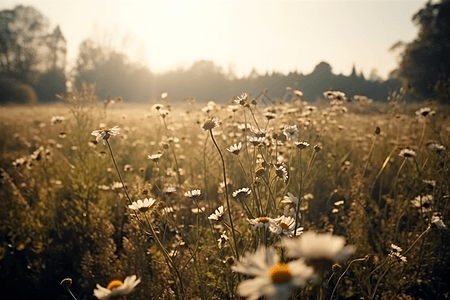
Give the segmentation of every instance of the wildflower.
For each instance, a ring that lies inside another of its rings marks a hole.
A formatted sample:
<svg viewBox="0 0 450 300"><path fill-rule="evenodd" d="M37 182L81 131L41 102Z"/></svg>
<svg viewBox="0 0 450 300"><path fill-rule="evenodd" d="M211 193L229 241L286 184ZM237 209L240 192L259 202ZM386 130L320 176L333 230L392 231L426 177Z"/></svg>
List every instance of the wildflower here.
<svg viewBox="0 0 450 300"><path fill-rule="evenodd" d="M423 213L432 211L431 210L431 206L434 199L435 198L431 195L429 195L421 196L420 195L411 200L411 202L412 206L421 210Z"/></svg>
<svg viewBox="0 0 450 300"><path fill-rule="evenodd" d="M201 125L202 129L206 131L211 130L219 126L219 125L218 121L214 118L207 120Z"/></svg>
<svg viewBox="0 0 450 300"><path fill-rule="evenodd" d="M402 250L403 249L398 246L394 245L396 244L391 244L391 251L388 256L392 258L398 262L401 263L406 263L407 261L406 257L402 255L401 254Z"/></svg>
<svg viewBox="0 0 450 300"><path fill-rule="evenodd" d="M118 135L120 130L118 126L114 126L113 128L103 127L99 130L92 131L91 135L97 136L96 137L97 144L101 140L103 140L103 143L106 144L105 141L107 141L110 137Z"/></svg>
<svg viewBox="0 0 450 300"><path fill-rule="evenodd" d="M291 237L299 235L303 232L303 227L300 227L295 230L294 231L295 223L295 218L293 218L289 216L282 216L279 218L275 219L275 223L274 224L270 224L269 228L271 232L276 234L279 235L283 235Z"/></svg>
<svg viewBox="0 0 450 300"><path fill-rule="evenodd" d="M245 196L246 196L251 194L251 190L249 188L245 187L246 188L242 188L233 192L232 195L235 198L240 198L238 199L245 198Z"/></svg>
<svg viewBox="0 0 450 300"><path fill-rule="evenodd" d="M65 117L63 116L55 116L51 118L51 124L54 125L61 123L65 120Z"/></svg>
<svg viewBox="0 0 450 300"><path fill-rule="evenodd" d="M138 200L129 205L128 208L135 211L139 210L141 212L145 212L147 211L155 204L156 200L152 198L147 199L146 197L144 200L145 201L139 200Z"/></svg>
<svg viewBox="0 0 450 300"><path fill-rule="evenodd" d="M268 120L272 120L276 118L276 114L271 112L267 112L263 114L266 119Z"/></svg>
<svg viewBox="0 0 450 300"><path fill-rule="evenodd" d="M442 217L440 213L436 212L437 213L434 213L431 220L431 224L435 226L436 228L441 229L445 229L447 228L442 219Z"/></svg>
<svg viewBox="0 0 450 300"><path fill-rule="evenodd" d="M425 107L421 108L417 111L414 113L418 116L426 117L427 115L431 115L436 112L430 110L432 109L428 107Z"/></svg>
<svg viewBox="0 0 450 300"><path fill-rule="evenodd" d="M235 99L235 102L242 106L244 106L248 103L246 102L248 97L247 93L243 93L242 95L237 97L237 99Z"/></svg>
<svg viewBox="0 0 450 300"><path fill-rule="evenodd" d="M252 224L252 229L254 230L258 228L263 228L268 229L271 224L275 224L276 220L268 217L257 217L259 218L251 219L247 219L251 226Z"/></svg>
<svg viewBox="0 0 450 300"><path fill-rule="evenodd" d="M219 249L222 249L223 243L224 245L227 240L228 240L228 235L227 237L226 231L223 231L223 232L220 237L217 241L218 241L218 245Z"/></svg>
<svg viewBox="0 0 450 300"><path fill-rule="evenodd" d="M60 283L60 285L64 288L70 288L72 284L72 279L70 278L67 278L63 279Z"/></svg>
<svg viewBox="0 0 450 300"><path fill-rule="evenodd" d="M295 142L296 147L301 150L302 150L309 146L310 144L306 142Z"/></svg>
<svg viewBox="0 0 450 300"><path fill-rule="evenodd" d="M317 152L321 151L323 147L321 143L317 143L319 144L316 144L313 148L315 152Z"/></svg>
<svg viewBox="0 0 450 300"><path fill-rule="evenodd" d="M441 145L433 142L429 142L428 144L427 142L427 147L430 151L434 151L434 152L438 153L442 152L446 150L446 147L442 145Z"/></svg>
<svg viewBox="0 0 450 300"><path fill-rule="evenodd" d="M252 145L257 146L261 145L264 141L264 137L251 137L250 136L249 141Z"/></svg>
<svg viewBox="0 0 450 300"><path fill-rule="evenodd" d="M287 251L287 256L294 258L302 257L308 265L312 266L319 271L323 271L331 268L332 264L343 260L355 251L353 246L345 246L345 238L341 236L336 236L329 233L317 233L310 231L304 233L298 238L287 238L283 239L285 247Z"/></svg>
<svg viewBox="0 0 450 300"><path fill-rule="evenodd" d="M258 167L255 171L255 176L258 177L264 177L262 176L266 175L266 170L262 167Z"/></svg>
<svg viewBox="0 0 450 300"><path fill-rule="evenodd" d="M94 296L101 300L106 300L112 297L120 295L125 295L131 293L134 289L140 282L142 280L137 279L136 275L132 275L125 278L124 282L118 280L114 280L110 282L106 289L98 284L97 283L96 288L94 291Z"/></svg>
<svg viewBox="0 0 450 300"><path fill-rule="evenodd" d="M124 171L126 172L130 171L130 172L134 170L132 166L130 164L126 164L124 167Z"/></svg>
<svg viewBox="0 0 450 300"><path fill-rule="evenodd" d="M201 190L197 189L196 190L192 190L185 193L185 197L189 198L196 199L201 196Z"/></svg>
<svg viewBox="0 0 450 300"><path fill-rule="evenodd" d="M274 300L284 300L288 298L292 289L299 287L304 286L309 278L314 274L314 270L306 265L303 260L297 260L287 263L280 263L279 258L275 251L272 247L267 248L261 247L253 254L246 253L245 257L240 260L232 268L233 271L254 277L239 283L238 290L239 295L248 299L258 299L263 296L267 296L267 299Z"/></svg>
<svg viewBox="0 0 450 300"><path fill-rule="evenodd" d="M242 143L240 142L237 144L235 144L231 146L228 149L227 147L227 151L228 151L233 154L236 155L238 155L239 154L242 147Z"/></svg>
<svg viewBox="0 0 450 300"><path fill-rule="evenodd" d="M416 152L413 150L406 148L407 149L402 149L399 154L399 156L406 158L411 158L416 156Z"/></svg>
<svg viewBox="0 0 450 300"><path fill-rule="evenodd" d="M275 165L275 172L276 176L282 179L286 183L288 179L288 173L286 167L282 164L279 164Z"/></svg>
<svg viewBox="0 0 450 300"><path fill-rule="evenodd" d="M176 192L176 188L172 186L168 186L164 188L163 193L167 194L168 195L172 194Z"/></svg>
<svg viewBox="0 0 450 300"><path fill-rule="evenodd" d="M295 139L296 141L299 137L299 132L296 124L292 126L285 126L283 132L283 133L287 138L289 140Z"/></svg>
<svg viewBox="0 0 450 300"><path fill-rule="evenodd" d="M235 113L239 108L239 106L237 105L228 105L227 109L232 112Z"/></svg>
<svg viewBox="0 0 450 300"><path fill-rule="evenodd" d="M293 195L292 193L288 192L287 196L284 196L284 199L280 202L283 203L296 207L297 207L298 203L298 198Z"/></svg>
<svg viewBox="0 0 450 300"><path fill-rule="evenodd" d="M223 218L224 212L224 208L222 205L215 210L215 213L212 214L207 218L211 220L221 221Z"/></svg>

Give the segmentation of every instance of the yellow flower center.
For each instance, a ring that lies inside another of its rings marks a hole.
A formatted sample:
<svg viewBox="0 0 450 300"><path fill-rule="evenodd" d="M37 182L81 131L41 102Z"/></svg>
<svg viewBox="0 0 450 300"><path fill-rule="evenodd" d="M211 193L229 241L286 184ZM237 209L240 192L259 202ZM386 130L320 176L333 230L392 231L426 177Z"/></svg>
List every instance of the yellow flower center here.
<svg viewBox="0 0 450 300"><path fill-rule="evenodd" d="M259 217L258 220L260 223L268 223L269 221L270 220L266 217Z"/></svg>
<svg viewBox="0 0 450 300"><path fill-rule="evenodd" d="M289 230L289 226L285 223L282 223L278 225L283 229L288 230Z"/></svg>
<svg viewBox="0 0 450 300"><path fill-rule="evenodd" d="M292 278L289 267L286 264L280 263L276 265L275 265L270 269L269 274L273 282L280 283L288 281Z"/></svg>
<svg viewBox="0 0 450 300"><path fill-rule="evenodd" d="M117 288L123 285L123 282L119 280L114 280L112 281L108 284L107 289L112 290Z"/></svg>

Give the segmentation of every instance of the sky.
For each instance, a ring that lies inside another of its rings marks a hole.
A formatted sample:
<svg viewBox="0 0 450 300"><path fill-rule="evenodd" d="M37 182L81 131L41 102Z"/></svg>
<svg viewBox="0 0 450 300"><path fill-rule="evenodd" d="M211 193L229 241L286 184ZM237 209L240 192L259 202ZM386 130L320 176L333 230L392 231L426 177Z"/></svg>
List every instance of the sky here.
<svg viewBox="0 0 450 300"><path fill-rule="evenodd" d="M1 0L0 10L11 9L20 4L33 6L49 19L52 27L59 25L68 45L68 60L73 64L78 54L79 43L92 36L102 43L126 52L130 59L148 65L151 70L156 73L189 66L195 61L203 59L212 60L226 72L231 72L239 77L248 75L253 68L260 74L278 72L286 74L293 71L309 74L319 62L325 61L331 64L333 73L349 75L353 66L367 77L375 68L381 78L386 79L390 71L397 67L398 55L388 50L398 40L409 42L416 37L418 29L410 18L427 2L414 0L245 0L106 0Z"/></svg>

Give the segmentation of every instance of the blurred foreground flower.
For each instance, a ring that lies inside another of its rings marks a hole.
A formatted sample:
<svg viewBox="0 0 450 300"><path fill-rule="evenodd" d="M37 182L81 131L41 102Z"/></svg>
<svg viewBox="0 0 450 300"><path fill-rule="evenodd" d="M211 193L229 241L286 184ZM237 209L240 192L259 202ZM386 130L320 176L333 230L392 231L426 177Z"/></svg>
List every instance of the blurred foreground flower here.
<svg viewBox="0 0 450 300"><path fill-rule="evenodd" d="M113 128L104 127L99 130L92 131L91 135L97 136L96 137L96 141L99 142L101 141L99 140L103 140L104 145L106 140L107 141L110 137L118 135L120 130L118 126L114 126Z"/></svg>
<svg viewBox="0 0 450 300"><path fill-rule="evenodd" d="M307 264L314 267L318 271L324 271L331 268L334 263L343 261L354 252L355 248L354 246L345 246L345 237L332 235L331 233L324 233L322 234L309 231L304 233L298 238L287 238L283 239L284 245L287 251L287 257L297 258L300 257L304 259Z"/></svg>
<svg viewBox="0 0 450 300"><path fill-rule="evenodd" d="M120 295L125 295L131 293L137 285L142 280L137 279L136 275L132 275L125 278L124 282L118 280L114 280L110 282L106 289L98 284L97 283L96 288L94 291L94 296L101 300L106 300L112 297Z"/></svg>
<svg viewBox="0 0 450 300"><path fill-rule="evenodd" d="M250 300L255 300L265 295L270 300L282 300L288 298L293 288L304 286L309 278L313 275L314 270L305 264L303 260L296 260L285 264L279 262L279 258L274 249L262 247L252 254L246 253L245 257L236 263L232 270L253 277L240 283L238 287L238 291L239 295L245 297Z"/></svg>

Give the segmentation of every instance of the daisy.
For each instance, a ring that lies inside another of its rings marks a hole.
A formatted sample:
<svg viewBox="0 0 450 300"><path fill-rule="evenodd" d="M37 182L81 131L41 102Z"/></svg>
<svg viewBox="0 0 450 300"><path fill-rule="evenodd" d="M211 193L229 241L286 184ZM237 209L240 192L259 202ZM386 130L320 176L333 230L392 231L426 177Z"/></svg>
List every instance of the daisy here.
<svg viewBox="0 0 450 300"><path fill-rule="evenodd" d="M263 228L268 229L271 224L275 224L276 220L268 217L257 217L259 218L251 219L247 219L251 226L252 224L252 229L255 230L257 228Z"/></svg>
<svg viewBox="0 0 450 300"><path fill-rule="evenodd" d="M406 158L411 158L416 156L416 152L413 150L409 149L405 148L407 149L402 149L399 154L399 156Z"/></svg>
<svg viewBox="0 0 450 300"><path fill-rule="evenodd" d="M97 283L96 288L94 291L94 296L101 300L106 300L112 297L120 295L125 295L131 293L134 289L140 282L142 280L137 279L136 275L132 275L125 278L124 282L118 280L114 280L110 282L106 289L98 284Z"/></svg>
<svg viewBox="0 0 450 300"><path fill-rule="evenodd" d="M207 218L211 220L221 221L223 217L224 213L224 208L225 207L222 206L218 207L218 209L216 209L215 213L212 214Z"/></svg>
<svg viewBox="0 0 450 300"><path fill-rule="evenodd" d="M63 116L55 116L51 118L51 124L54 125L61 123L65 120L65 117Z"/></svg>
<svg viewBox="0 0 450 300"><path fill-rule="evenodd" d="M235 99L235 102L242 106L246 106L245 105L247 102L248 95L247 93L243 93L241 96L237 96L237 99Z"/></svg>
<svg viewBox="0 0 450 300"><path fill-rule="evenodd" d="M232 194L233 198L237 198L241 199L246 197L246 196L251 194L251 189L250 189L246 187L235 191Z"/></svg>
<svg viewBox="0 0 450 300"><path fill-rule="evenodd" d="M299 227L296 231L294 230L295 224L295 218L293 218L289 216L283 216L277 219L276 218L275 224L270 224L269 228L271 232L276 234L279 235L283 235L291 237L300 235L303 231L303 227Z"/></svg>
<svg viewBox="0 0 450 300"><path fill-rule="evenodd" d="M430 212L431 210L432 203L434 199L432 195L428 195L422 196L419 195L412 200L411 201L412 206L416 208L421 209L423 213Z"/></svg>
<svg viewBox="0 0 450 300"><path fill-rule="evenodd" d="M238 155L239 154L242 147L242 143L240 142L237 144L235 144L231 146L228 149L227 147L227 151L228 151L233 154L236 155Z"/></svg>
<svg viewBox="0 0 450 300"><path fill-rule="evenodd" d="M309 146L310 144L306 142L295 142L296 147L301 150L302 150Z"/></svg>
<svg viewBox="0 0 450 300"><path fill-rule="evenodd" d="M267 112L262 115L268 120L272 120L276 118L276 114L271 112Z"/></svg>
<svg viewBox="0 0 450 300"><path fill-rule="evenodd" d="M441 229L445 229L447 228L445 224L442 219L442 215L438 212L435 212L432 217L431 220L431 224L435 226L436 228Z"/></svg>
<svg viewBox="0 0 450 300"><path fill-rule="evenodd" d="M279 258L273 247L268 248L262 247L252 254L246 253L246 255L232 267L233 271L238 272L253 277L240 283L238 287L238 292L240 296L245 297L250 300L256 300L265 295L268 300L284 300L288 298L293 289L304 286L309 278L314 274L314 270L305 264L303 260L297 260L287 263L280 263Z"/></svg>
<svg viewBox="0 0 450 300"><path fill-rule="evenodd" d="M283 180L286 183L288 179L288 173L286 167L281 164L276 164L275 167L275 172L276 176Z"/></svg>
<svg viewBox="0 0 450 300"><path fill-rule="evenodd" d="M206 131L211 130L219 126L219 125L218 121L214 118L210 119L209 119L204 122L201 127L202 127L202 129Z"/></svg>
<svg viewBox="0 0 450 300"><path fill-rule="evenodd" d="M406 257L400 254L404 250L398 246L394 244L391 244L391 252L389 253L389 257L393 258L393 259L398 261L400 263L406 263L407 261Z"/></svg>
<svg viewBox="0 0 450 300"><path fill-rule="evenodd" d="M154 204L156 201L155 199L151 198L147 199L146 197L142 202L142 200L138 200L134 202L130 205L127 207L131 210L137 211L138 210L141 212L145 212L149 210Z"/></svg>
<svg viewBox="0 0 450 300"><path fill-rule="evenodd" d="M195 199L201 196L201 190L197 189L196 190L192 190L185 193L185 197Z"/></svg>
<svg viewBox="0 0 450 300"><path fill-rule="evenodd" d="M218 245L219 249L222 249L223 246L226 242L228 239L228 235L227 237L226 231L223 231L223 232L220 237L217 241L218 241Z"/></svg>
<svg viewBox="0 0 450 300"><path fill-rule="evenodd" d="M425 117L430 114L430 115L436 112L432 111L430 107L424 107L415 112L416 115L419 116Z"/></svg>
<svg viewBox="0 0 450 300"><path fill-rule="evenodd" d="M110 137L118 135L120 130L118 126L114 126L113 128L103 127L99 130L92 131L91 135L97 136L96 137L97 144L99 142L101 141L99 140L103 140L103 143L106 144L105 141L107 141Z"/></svg>
<svg viewBox="0 0 450 300"><path fill-rule="evenodd" d="M310 231L303 233L299 238L287 238L283 239L284 245L287 251L287 256L294 258L302 257L308 265L312 266L319 271L323 271L331 268L334 263L342 261L355 251L354 246L345 246L345 238L341 236L336 236L329 233L317 233Z"/></svg>
<svg viewBox="0 0 450 300"><path fill-rule="evenodd" d="M283 132L283 133L287 138L289 140L297 140L299 137L299 132L296 124L292 126L285 126Z"/></svg>

